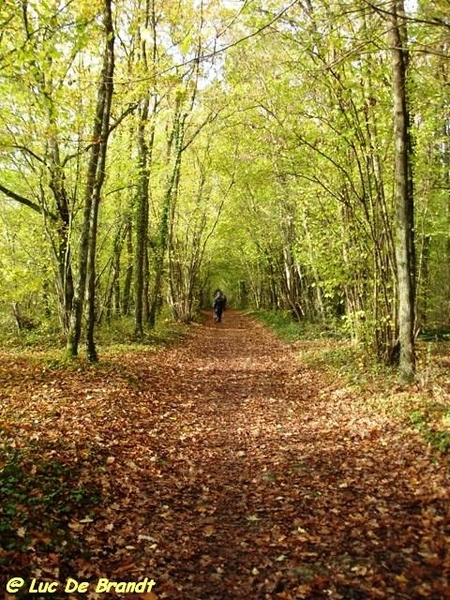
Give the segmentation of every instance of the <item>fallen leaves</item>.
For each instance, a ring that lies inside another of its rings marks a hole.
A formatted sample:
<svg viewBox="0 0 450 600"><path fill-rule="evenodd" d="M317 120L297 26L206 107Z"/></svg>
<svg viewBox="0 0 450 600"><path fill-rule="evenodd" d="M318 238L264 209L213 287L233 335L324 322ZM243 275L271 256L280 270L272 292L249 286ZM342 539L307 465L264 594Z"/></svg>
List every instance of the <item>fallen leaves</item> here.
<svg viewBox="0 0 450 600"><path fill-rule="evenodd" d="M241 598L245 600L285 599L333 600L384 599L408 600L450 597L449 508L448 480L445 466L431 457L421 439L385 415L363 411L346 389L324 387L318 374L296 362L293 349L275 340L263 327L229 310L220 330L210 323L194 329L186 345L163 350L110 356L106 364L80 371L54 371L4 357L0 413L6 417L2 432L4 468L0 476L0 493L8 500L3 504L1 573L35 576L37 572L95 582L100 578L141 581L150 576L156 581L155 590L131 597L156 600ZM86 598L101 597L91 590ZM123 597L113 591L107 597Z"/></svg>

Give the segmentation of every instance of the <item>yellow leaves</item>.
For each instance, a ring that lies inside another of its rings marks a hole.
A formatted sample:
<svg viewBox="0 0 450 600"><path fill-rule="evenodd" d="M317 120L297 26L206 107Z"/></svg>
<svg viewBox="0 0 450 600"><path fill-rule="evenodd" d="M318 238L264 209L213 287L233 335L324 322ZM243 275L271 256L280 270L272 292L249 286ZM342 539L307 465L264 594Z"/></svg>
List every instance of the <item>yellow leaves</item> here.
<svg viewBox="0 0 450 600"><path fill-rule="evenodd" d="M74 6L76 10L77 17L83 22L87 22L93 19L97 15L101 15L103 10L103 5L101 0L77 0Z"/></svg>
<svg viewBox="0 0 450 600"><path fill-rule="evenodd" d="M307 598L310 596L312 590L311 589L311 585L307 584L303 584L296 587L295 591L296 597L300 599ZM282 600L283 600L283 596L279 595L278 597Z"/></svg>
<svg viewBox="0 0 450 600"><path fill-rule="evenodd" d="M251 514L253 515L249 515L246 517L247 521L252 522L256 522L260 520L260 518L255 514Z"/></svg>
<svg viewBox="0 0 450 600"><path fill-rule="evenodd" d="M95 521L90 517L84 517L84 518L79 520L80 523L83 524L87 524L92 523Z"/></svg>
<svg viewBox="0 0 450 600"><path fill-rule="evenodd" d="M203 530L203 535L206 537L210 537L214 534L216 530L214 526L212 525L207 525Z"/></svg>
<svg viewBox="0 0 450 600"><path fill-rule="evenodd" d="M191 47L192 41L192 33L188 33L183 40L180 45L180 50L183 56L187 55Z"/></svg>
<svg viewBox="0 0 450 600"><path fill-rule="evenodd" d="M139 598L142 600L158 600L158 597L154 592L150 591L150 592L138 595L138 599Z"/></svg>
<svg viewBox="0 0 450 600"><path fill-rule="evenodd" d="M71 530L77 532L82 532L84 529L84 525L80 523L75 521L71 521L68 525Z"/></svg>
<svg viewBox="0 0 450 600"><path fill-rule="evenodd" d="M84 517L84 518L77 520L79 521L72 520L68 525L71 530L75 532L80 532L84 531L85 526L94 522L93 518L88 517Z"/></svg>

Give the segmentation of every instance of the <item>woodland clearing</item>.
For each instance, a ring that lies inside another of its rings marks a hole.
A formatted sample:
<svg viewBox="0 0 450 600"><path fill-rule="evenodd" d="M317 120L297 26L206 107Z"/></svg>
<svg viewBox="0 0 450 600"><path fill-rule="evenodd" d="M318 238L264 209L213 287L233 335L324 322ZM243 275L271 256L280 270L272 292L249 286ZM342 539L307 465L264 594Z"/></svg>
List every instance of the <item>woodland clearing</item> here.
<svg viewBox="0 0 450 600"><path fill-rule="evenodd" d="M450 599L449 508L448 466L445 457L431 450L415 428L365 405L351 391L298 360L296 346L278 340L266 327L235 311L227 310L222 323L215 325L210 314L201 325L193 325L183 341L161 349L126 350L106 356L100 364L44 367L40 360L4 353L0 368L1 461L0 482L0 553L1 595L11 577L22 577L26 584L13 598L166 598L171 600L358 599ZM84 595L65 593L63 584L55 593L29 595L29 584L33 581L66 582L69 578L90 583ZM108 594L96 592L97 581L104 579L113 582L155 581L155 586L143 593L124 594L114 585Z"/></svg>

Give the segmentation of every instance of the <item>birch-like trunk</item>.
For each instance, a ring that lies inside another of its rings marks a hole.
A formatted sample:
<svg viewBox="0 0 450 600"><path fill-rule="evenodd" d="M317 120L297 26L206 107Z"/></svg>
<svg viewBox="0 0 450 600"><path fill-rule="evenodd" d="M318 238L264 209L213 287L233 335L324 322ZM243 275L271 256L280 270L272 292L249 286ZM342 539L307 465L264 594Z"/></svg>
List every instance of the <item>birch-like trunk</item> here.
<svg viewBox="0 0 450 600"><path fill-rule="evenodd" d="M414 304L415 291L414 286L414 211L409 133L409 117L406 88L407 72L407 55L403 0L393 0L391 4L390 19L390 37L392 61L392 72L394 123L395 161L395 196L397 220L396 225L396 254L398 290L398 309L400 354L399 361L400 375L403 380L413 380L415 372L414 328L415 317Z"/></svg>

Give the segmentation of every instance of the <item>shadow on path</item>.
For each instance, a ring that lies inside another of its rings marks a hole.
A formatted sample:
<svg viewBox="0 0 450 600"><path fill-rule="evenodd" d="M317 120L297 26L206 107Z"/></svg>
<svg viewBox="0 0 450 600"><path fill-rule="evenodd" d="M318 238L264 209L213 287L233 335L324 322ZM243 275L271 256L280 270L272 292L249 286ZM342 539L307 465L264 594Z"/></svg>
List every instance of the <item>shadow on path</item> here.
<svg viewBox="0 0 450 600"><path fill-rule="evenodd" d="M214 324L209 313L204 324L194 326L184 346L117 357L117 374L97 375L84 383L85 395L78 414L60 404L55 440L76 438L72 447L105 457L96 479L109 501L81 533L86 555L74 557L66 575L81 578L107 577L117 581L138 581L146 577L154 578L156 597L174 600L292 600L421 599L444 600L450 597L449 515L448 482L444 467L431 457L417 434L382 416L370 414L345 390L324 385L317 373L298 362L292 348L274 338L263 326L232 310L226 310L222 324ZM52 380L59 399L69 397L79 380ZM47 382L34 392L35 404L44 392L49 396Z"/></svg>
<svg viewBox="0 0 450 600"><path fill-rule="evenodd" d="M385 418L360 414L350 394L343 390L322 389L318 375L299 363L289 346L273 338L264 327L233 311L226 311L223 322L215 325L209 317L203 326L197 328L185 347L170 351L171 376L166 380L167 401L159 410L165 410L161 430L154 433L154 453L165 453L159 479L139 482L154 498L145 525L158 542L150 559L161 597L214 600L218 599L311 598L361 599L372 598L450 598L447 576L450 564L445 535L448 530L448 500L443 469L432 461L415 433L403 430Z"/></svg>

